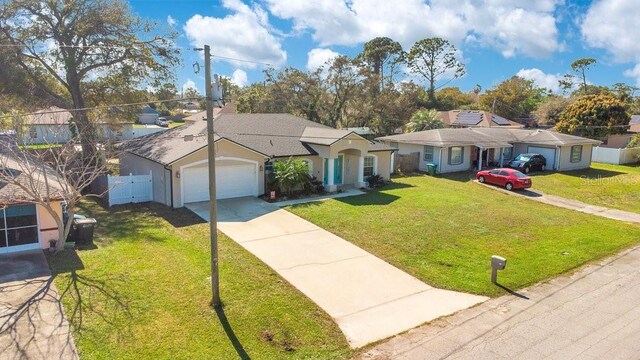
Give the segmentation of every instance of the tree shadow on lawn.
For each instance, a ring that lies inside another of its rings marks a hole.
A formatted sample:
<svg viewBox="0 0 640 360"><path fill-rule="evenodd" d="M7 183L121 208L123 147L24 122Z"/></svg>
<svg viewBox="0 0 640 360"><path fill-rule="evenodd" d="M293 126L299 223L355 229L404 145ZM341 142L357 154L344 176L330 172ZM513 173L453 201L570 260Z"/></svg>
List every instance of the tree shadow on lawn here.
<svg viewBox="0 0 640 360"><path fill-rule="evenodd" d="M75 250L67 249L56 254L48 254L47 258L52 274L51 279L58 278L57 283L59 291L59 299L66 298L68 308L66 313L69 324L74 329L76 334L91 333L98 338L114 335L118 338L118 341L130 339L133 335L131 327L131 320L134 316L130 300L122 290L128 286L126 281L132 281L123 274L117 275L112 274L96 276L83 273L84 265ZM103 325L97 326L92 322L98 319ZM108 334L104 333L104 324L108 327ZM86 321L91 317L91 325L87 326ZM62 312L62 302L59 306Z"/></svg>

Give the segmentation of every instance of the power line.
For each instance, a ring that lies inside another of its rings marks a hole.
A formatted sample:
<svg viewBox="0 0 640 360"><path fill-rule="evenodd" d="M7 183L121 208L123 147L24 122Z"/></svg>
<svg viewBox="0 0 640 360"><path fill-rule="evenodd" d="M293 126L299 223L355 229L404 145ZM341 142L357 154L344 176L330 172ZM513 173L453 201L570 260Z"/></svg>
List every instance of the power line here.
<svg viewBox="0 0 640 360"><path fill-rule="evenodd" d="M85 48L92 49L90 48L103 49L127 49L132 47L128 46L100 45L63 45L56 44L55 47L62 48ZM222 59L232 61L240 62L257 64L266 66L273 67L273 64L253 60L230 57L217 55L210 55L214 58ZM15 48L20 48L27 47L26 45L18 44L0 44L0 47ZM174 46L170 48L174 49L187 50L193 50L189 47Z"/></svg>
<svg viewBox="0 0 640 360"><path fill-rule="evenodd" d="M70 109L51 110L34 112L30 113L23 113L11 115L1 115L0 118L10 118L19 117L34 116L50 114L64 113L68 112L73 113L73 112L93 110L108 109L120 107L126 107L133 106L146 105L150 103L162 103L179 101L186 100L199 100L205 97L186 97L184 98L179 98L164 100L149 100L140 102L106 105L101 106Z"/></svg>

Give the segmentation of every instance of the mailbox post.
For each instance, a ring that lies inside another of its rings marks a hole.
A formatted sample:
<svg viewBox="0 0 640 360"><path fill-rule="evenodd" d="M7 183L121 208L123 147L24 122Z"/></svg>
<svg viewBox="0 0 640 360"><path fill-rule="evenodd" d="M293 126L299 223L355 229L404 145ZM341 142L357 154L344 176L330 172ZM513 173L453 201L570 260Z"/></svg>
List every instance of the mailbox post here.
<svg viewBox="0 0 640 360"><path fill-rule="evenodd" d="M498 270L504 270L506 266L506 259L502 257L494 255L491 259L491 268L492 266L491 281L492 283L497 284L497 274Z"/></svg>

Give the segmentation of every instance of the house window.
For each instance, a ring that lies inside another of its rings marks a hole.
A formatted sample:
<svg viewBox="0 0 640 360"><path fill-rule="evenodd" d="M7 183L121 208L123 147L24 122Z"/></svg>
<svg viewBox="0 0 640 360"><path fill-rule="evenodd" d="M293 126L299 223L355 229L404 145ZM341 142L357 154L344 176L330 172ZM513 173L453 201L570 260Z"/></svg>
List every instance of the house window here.
<svg viewBox="0 0 640 360"><path fill-rule="evenodd" d="M451 165L459 165L463 163L464 148L459 146L455 146L457 147L452 147L449 149L448 158L448 164Z"/></svg>
<svg viewBox="0 0 640 360"><path fill-rule="evenodd" d="M432 162L433 160L433 154L434 150L433 146L424 146L424 153L423 160L428 162Z"/></svg>
<svg viewBox="0 0 640 360"><path fill-rule="evenodd" d="M31 205L13 206L0 210L0 242L4 242L4 246L12 246L33 244L38 242L38 231L36 211L36 205Z"/></svg>
<svg viewBox="0 0 640 360"><path fill-rule="evenodd" d="M503 148L503 160L505 160L507 161L512 159L513 155L513 148Z"/></svg>
<svg viewBox="0 0 640 360"><path fill-rule="evenodd" d="M582 145L575 145L571 147L571 155L570 159L571 163L577 163L581 161L582 153Z"/></svg>
<svg viewBox="0 0 640 360"><path fill-rule="evenodd" d="M371 176L375 174L375 157L373 156L366 156L364 159L364 177L367 177Z"/></svg>
<svg viewBox="0 0 640 360"><path fill-rule="evenodd" d="M29 128L29 135L31 139L37 139L37 130L35 126L33 126Z"/></svg>

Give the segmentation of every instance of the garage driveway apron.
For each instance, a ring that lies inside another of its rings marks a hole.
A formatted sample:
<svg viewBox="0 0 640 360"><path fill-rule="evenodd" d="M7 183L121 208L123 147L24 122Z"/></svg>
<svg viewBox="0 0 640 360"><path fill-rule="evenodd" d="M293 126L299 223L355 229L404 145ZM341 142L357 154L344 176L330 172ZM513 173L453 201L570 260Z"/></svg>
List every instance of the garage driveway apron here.
<svg viewBox="0 0 640 360"><path fill-rule="evenodd" d="M327 312L337 323L352 347L357 348L402 332L442 316L448 315L487 300L485 297L434 288L428 285L341 238L285 210L256 198L239 198L218 201L218 229L263 261ZM206 220L210 220L208 202L186 204L185 206Z"/></svg>
<svg viewBox="0 0 640 360"><path fill-rule="evenodd" d="M41 249L32 251L12 254L0 255L0 359L78 359L69 324L64 314L58 291L55 286L46 259Z"/></svg>

